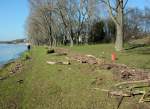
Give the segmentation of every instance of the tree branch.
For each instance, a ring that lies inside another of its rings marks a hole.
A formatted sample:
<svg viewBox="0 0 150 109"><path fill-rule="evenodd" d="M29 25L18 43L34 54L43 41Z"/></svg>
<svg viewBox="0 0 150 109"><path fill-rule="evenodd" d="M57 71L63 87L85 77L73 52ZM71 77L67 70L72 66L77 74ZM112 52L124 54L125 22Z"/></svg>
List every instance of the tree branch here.
<svg viewBox="0 0 150 109"><path fill-rule="evenodd" d="M113 14L113 13L110 2L109 0L105 0L106 5L108 9L108 11L110 15L110 16L115 23L116 24L118 24L118 22L116 18Z"/></svg>

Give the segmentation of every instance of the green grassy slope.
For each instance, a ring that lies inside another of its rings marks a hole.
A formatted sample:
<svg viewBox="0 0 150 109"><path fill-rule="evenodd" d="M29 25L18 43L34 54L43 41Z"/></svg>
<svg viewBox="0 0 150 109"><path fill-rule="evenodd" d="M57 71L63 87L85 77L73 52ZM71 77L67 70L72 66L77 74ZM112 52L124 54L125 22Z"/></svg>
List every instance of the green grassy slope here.
<svg viewBox="0 0 150 109"><path fill-rule="evenodd" d="M73 61L71 65L50 65L46 64L46 60L54 60L52 61L61 60L65 60L65 56L61 56L47 55L44 47L36 47L32 49L30 54L33 60L29 61L23 61L24 65L23 71L15 74L5 80L0 81L0 109L112 109L116 108L119 99L108 97L106 93L99 90L93 90L93 88L108 89L114 85L118 81L114 80L112 72L105 70L97 69L93 66L85 64L81 64ZM137 54L137 52L132 51L128 52L118 53L117 52L118 58L117 62L128 64L132 66L140 67L145 68L145 67L149 69L150 65L145 64L150 61L149 55L141 54ZM97 56L107 58L105 59L110 60L110 54L114 51L112 45L93 45L91 46L84 46L74 47L70 49L73 51L80 52L88 54L92 54ZM135 98L125 99L120 108L121 109L133 109L137 107L137 106L142 107L138 109L144 109L144 107L135 103L139 101ZM9 66L0 72L0 76L8 74L8 70L12 66ZM95 78L100 78L99 83L94 84ZM23 84L16 82L19 80L23 80ZM136 63L139 61L141 63Z"/></svg>

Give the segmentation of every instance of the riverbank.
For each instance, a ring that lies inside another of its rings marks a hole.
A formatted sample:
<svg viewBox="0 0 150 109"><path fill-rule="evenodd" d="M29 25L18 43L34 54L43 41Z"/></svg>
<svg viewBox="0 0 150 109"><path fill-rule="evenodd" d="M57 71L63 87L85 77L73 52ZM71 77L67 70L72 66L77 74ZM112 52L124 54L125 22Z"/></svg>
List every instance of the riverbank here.
<svg viewBox="0 0 150 109"><path fill-rule="evenodd" d="M96 67L95 65L91 65L87 63L80 63L76 61L71 61L71 65L65 65L57 64L51 65L47 64L47 61L58 62L64 62L68 60L66 55L47 54L47 50L43 47L33 47L28 55L32 58L29 60L25 60L23 59L19 60L11 65L7 66L0 74L0 77L3 73L3 75L10 74L9 70L17 64L21 62L23 66L21 71L13 74L8 78L4 80L0 81L0 106L4 109L10 109L10 107L13 109L19 108L24 109L95 109L99 108L108 109L116 108L118 104L118 100L114 97L108 97L106 93L99 90L95 90L96 88L105 89L109 89L113 87L117 83L121 81L114 77L114 73L110 70L101 69ZM116 63L123 63L131 67L146 69L150 69L150 63L149 65L150 59L149 54L147 54L149 47L142 47L144 48L139 48L119 53L116 53L118 60L116 60ZM76 46L72 48L67 47L70 53L75 53L93 55L101 59L109 61L111 60L111 54L114 50L112 44L101 44L103 45L80 46ZM135 97L131 98L125 98L122 104L120 105L120 109L132 109L139 106L139 109L149 109L147 104L138 104L139 96Z"/></svg>
<svg viewBox="0 0 150 109"><path fill-rule="evenodd" d="M21 56L19 55L23 55L21 54L27 50L27 48L25 44L0 44L0 51L1 49L0 58L0 66L1 68L12 62L18 58Z"/></svg>

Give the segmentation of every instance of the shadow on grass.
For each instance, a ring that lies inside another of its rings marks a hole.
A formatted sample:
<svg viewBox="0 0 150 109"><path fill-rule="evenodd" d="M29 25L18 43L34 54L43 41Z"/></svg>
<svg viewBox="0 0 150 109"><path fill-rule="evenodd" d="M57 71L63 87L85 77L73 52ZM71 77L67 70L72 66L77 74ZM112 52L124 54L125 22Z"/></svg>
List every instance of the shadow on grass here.
<svg viewBox="0 0 150 109"><path fill-rule="evenodd" d="M129 44L127 48L124 50L130 50L138 48L148 46L145 44Z"/></svg>

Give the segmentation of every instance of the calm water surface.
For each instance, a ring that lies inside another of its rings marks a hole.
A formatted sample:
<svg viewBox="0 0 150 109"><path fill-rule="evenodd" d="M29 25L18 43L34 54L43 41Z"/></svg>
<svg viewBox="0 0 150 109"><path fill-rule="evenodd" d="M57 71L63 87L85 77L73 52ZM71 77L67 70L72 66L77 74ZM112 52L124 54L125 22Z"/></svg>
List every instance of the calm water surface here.
<svg viewBox="0 0 150 109"><path fill-rule="evenodd" d="M23 53L26 49L27 51L27 48L25 44L0 44L0 66L1 66L7 63L11 60L18 58L22 52Z"/></svg>

